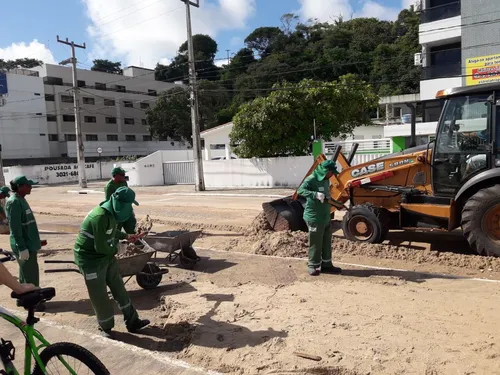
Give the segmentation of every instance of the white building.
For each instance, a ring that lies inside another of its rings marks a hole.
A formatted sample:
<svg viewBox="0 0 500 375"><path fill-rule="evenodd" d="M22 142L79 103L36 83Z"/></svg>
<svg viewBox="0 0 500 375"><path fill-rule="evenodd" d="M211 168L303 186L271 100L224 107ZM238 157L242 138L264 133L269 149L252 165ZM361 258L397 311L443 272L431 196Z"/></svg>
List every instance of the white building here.
<svg viewBox="0 0 500 375"><path fill-rule="evenodd" d="M74 158L76 154L76 141L73 102L71 68L57 65L46 64L33 70L17 69L0 76L0 93L5 93L0 104L0 143L2 147L2 157L9 163L26 162L30 159L42 159L46 163L56 162L66 158ZM148 130L146 119L146 109L155 102L158 93L171 89L175 84L155 81L153 70L135 67L124 68L123 75L78 69L79 100L81 109L80 118L86 157L90 159L98 157L97 148L102 149L102 156L115 157L130 155L143 156L159 150L178 149L186 148L184 144L168 141L161 142L153 140Z"/></svg>

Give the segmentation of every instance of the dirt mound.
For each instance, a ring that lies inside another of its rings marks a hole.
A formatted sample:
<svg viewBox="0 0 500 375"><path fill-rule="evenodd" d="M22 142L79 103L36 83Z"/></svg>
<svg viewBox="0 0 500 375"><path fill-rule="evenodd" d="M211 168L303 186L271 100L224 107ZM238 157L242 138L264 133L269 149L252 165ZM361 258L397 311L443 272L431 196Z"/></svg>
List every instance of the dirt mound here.
<svg viewBox="0 0 500 375"><path fill-rule="evenodd" d="M354 242L333 236L332 241L333 255L340 255L346 254L356 256L364 256L394 260L411 261L421 264L434 264L478 270L500 271L500 258L482 256L471 254L461 254L428 250L417 250L406 247L386 244L373 244ZM232 241L226 246L225 251L231 251L286 257L306 257L308 250L308 233L287 231L281 232L273 232L262 213L256 217L251 226L246 232L246 236Z"/></svg>

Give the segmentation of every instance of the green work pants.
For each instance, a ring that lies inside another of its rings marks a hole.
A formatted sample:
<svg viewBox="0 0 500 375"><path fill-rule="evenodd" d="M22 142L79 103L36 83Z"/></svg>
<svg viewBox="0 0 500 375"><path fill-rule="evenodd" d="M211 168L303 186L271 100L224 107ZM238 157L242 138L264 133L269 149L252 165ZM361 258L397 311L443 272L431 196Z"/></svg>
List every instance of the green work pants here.
<svg viewBox="0 0 500 375"><path fill-rule="evenodd" d="M30 252L28 260L24 261L18 259L19 269L19 283L30 283L38 287L39 285L39 268L37 258L37 252Z"/></svg>
<svg viewBox="0 0 500 375"><path fill-rule="evenodd" d="M309 231L308 238L309 236L309 255L308 266L317 268L321 265L331 266L332 258L332 234L331 223L321 224L309 222L307 223Z"/></svg>
<svg viewBox="0 0 500 375"><path fill-rule="evenodd" d="M131 302L129 295L125 288L120 272L118 262L114 256L110 261L103 261L94 266L88 266L80 267L80 271L84 275L85 281L91 302L97 318L100 329L104 331L111 330L114 326L114 311L113 306L108 297L107 290L108 286L114 299L123 314L127 328L133 327L136 323L138 319L138 314Z"/></svg>

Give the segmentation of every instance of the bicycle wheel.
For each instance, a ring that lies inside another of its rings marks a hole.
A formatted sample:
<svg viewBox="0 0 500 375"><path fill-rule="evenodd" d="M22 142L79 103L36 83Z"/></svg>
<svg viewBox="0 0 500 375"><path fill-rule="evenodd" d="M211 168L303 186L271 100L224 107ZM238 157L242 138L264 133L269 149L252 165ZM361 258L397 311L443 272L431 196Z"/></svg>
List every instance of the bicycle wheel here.
<svg viewBox="0 0 500 375"><path fill-rule="evenodd" d="M59 356L67 363L76 374L81 375L89 374L98 375L110 375L110 373L98 358L88 350L78 345L71 343L62 342L47 346L40 354L40 358L45 367L46 372L42 371L37 363L32 374L35 375L69 374L70 373L66 366L59 360Z"/></svg>

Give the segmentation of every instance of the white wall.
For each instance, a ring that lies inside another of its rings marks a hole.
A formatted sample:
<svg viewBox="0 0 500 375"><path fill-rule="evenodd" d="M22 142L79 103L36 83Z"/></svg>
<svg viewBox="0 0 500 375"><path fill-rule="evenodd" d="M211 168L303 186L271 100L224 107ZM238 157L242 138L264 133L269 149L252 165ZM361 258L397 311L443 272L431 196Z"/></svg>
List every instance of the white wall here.
<svg viewBox="0 0 500 375"><path fill-rule="evenodd" d="M452 78L447 78L427 80L420 80L420 92L421 100L432 100L436 99L436 95L438 91L445 89L458 87L462 87L462 77L450 77Z"/></svg>
<svg viewBox="0 0 500 375"><path fill-rule="evenodd" d="M7 159L50 157L44 93L44 88L42 78L12 73L7 73L8 96L6 98L6 105L0 108L0 143L2 147L2 158Z"/></svg>
<svg viewBox="0 0 500 375"><path fill-rule="evenodd" d="M419 44L423 45L435 43L436 44L442 44L446 43L449 39L456 39L461 37L461 16L453 17L426 23L420 24L419 29Z"/></svg>
<svg viewBox="0 0 500 375"><path fill-rule="evenodd" d="M185 149L183 150L163 150L159 152L161 152L162 162L175 161L190 161L194 159L193 154L193 150L191 149Z"/></svg>
<svg viewBox="0 0 500 375"><path fill-rule="evenodd" d="M206 186L213 188L234 188L243 187L247 188L270 187L297 187L300 183L313 163L313 158L310 156L302 157L275 158L255 159L241 159L214 161L204 161L203 166Z"/></svg>
<svg viewBox="0 0 500 375"><path fill-rule="evenodd" d="M400 136L411 136L411 124L401 124L399 125L389 125L384 127L384 137L389 138ZM416 123L416 135L427 135L436 134L437 122L428 122L424 123Z"/></svg>
<svg viewBox="0 0 500 375"><path fill-rule="evenodd" d="M173 146L170 141L161 142L159 141L145 141L147 142L139 141L131 142L111 141L96 141L94 142L84 142L85 152L85 156L98 156L97 148L102 148L102 157L109 156L114 156L119 155L123 156L130 155L132 156L137 155L148 155L160 150L170 150L168 149L184 151L186 147L175 141ZM76 142L65 142L67 145L67 153L69 157L76 157Z"/></svg>
<svg viewBox="0 0 500 375"><path fill-rule="evenodd" d="M77 164L55 164L53 165L17 166L9 167L4 167L4 172L5 180L7 183L16 177L22 175L39 182L41 184L58 184L78 181L78 168ZM101 167L99 163L86 163L86 176L87 180L97 180L101 179L101 170L102 172L102 179L106 179L110 178L111 173L114 163L112 162L103 162Z"/></svg>

